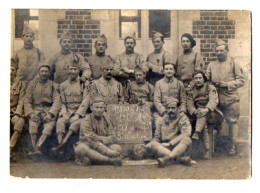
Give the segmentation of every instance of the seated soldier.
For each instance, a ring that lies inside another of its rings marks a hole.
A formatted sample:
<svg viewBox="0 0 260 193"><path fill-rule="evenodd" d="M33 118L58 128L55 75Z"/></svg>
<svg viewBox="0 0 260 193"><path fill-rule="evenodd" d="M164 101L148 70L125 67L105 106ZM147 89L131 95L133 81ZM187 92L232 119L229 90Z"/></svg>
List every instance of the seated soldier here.
<svg viewBox="0 0 260 193"><path fill-rule="evenodd" d="M104 115L105 109L105 103L101 96L91 96L91 107L92 113L87 115L81 122L80 131L80 137L79 142L74 145L74 149L76 154L76 163L81 165L100 164L104 164L121 165L122 163L120 156L122 148L116 143L116 138L115 138L113 125L111 121L108 117Z"/></svg>
<svg viewBox="0 0 260 193"><path fill-rule="evenodd" d="M156 126L155 135L153 139L146 146L148 150L153 152L158 158L159 167L164 167L171 160L177 160L187 165L191 165L191 158L187 155L191 146L192 142L190 138L191 132L191 126L188 117L183 113L178 113L178 100L174 98L168 98L165 102L167 115L158 120Z"/></svg>
<svg viewBox="0 0 260 193"><path fill-rule="evenodd" d="M206 124L207 120L210 118L210 114L216 109L218 102L218 95L215 87L206 82L208 80L207 79L203 72L198 70L194 72L193 77L195 85L188 91L187 104L187 109L192 118L196 118L196 122L195 131L191 139L198 140L199 136L202 132L202 138L204 143L205 153L203 158L208 159L210 158L209 149L209 136Z"/></svg>
<svg viewBox="0 0 260 193"><path fill-rule="evenodd" d="M10 157L12 161L15 161L16 159L13 151L17 143L23 129L24 123L25 123L24 114L24 103L23 103L25 91L25 83L19 80L16 75L17 75L17 71L14 60L12 58L11 63L11 77L10 98L10 109L11 127L13 131L10 142Z"/></svg>
<svg viewBox="0 0 260 193"><path fill-rule="evenodd" d="M89 100L88 89L84 87L84 83L81 82L79 75L80 69L78 65L72 62L69 66L69 71L68 73L69 77L67 80L60 84L61 107L61 109L59 113L59 117L56 125L56 129L57 137L59 145L56 147L52 148L52 152L55 153L66 144L72 134L78 132L82 118L84 117L89 106ZM70 125L67 134L63 140L63 138L66 131L66 126ZM65 152L61 151L59 152L62 154Z"/></svg>
<svg viewBox="0 0 260 193"><path fill-rule="evenodd" d="M53 81L49 80L50 72L50 66L46 64L41 64L38 74L39 76L29 83L24 101L25 116L29 118L29 132L31 136L31 140L33 148L33 151L28 154L34 156L40 155L41 153L40 149L46 140L51 134L56 122L56 118L58 113L60 109L60 96L58 92L57 85ZM36 145L38 129L40 125L43 125L43 132Z"/></svg>
<svg viewBox="0 0 260 193"><path fill-rule="evenodd" d="M153 106L153 102L154 86L153 86L145 80L146 72L141 66L136 66L135 71L134 69L135 81L131 82L128 84L126 93L125 100L130 103L129 104L148 105L151 107Z"/></svg>

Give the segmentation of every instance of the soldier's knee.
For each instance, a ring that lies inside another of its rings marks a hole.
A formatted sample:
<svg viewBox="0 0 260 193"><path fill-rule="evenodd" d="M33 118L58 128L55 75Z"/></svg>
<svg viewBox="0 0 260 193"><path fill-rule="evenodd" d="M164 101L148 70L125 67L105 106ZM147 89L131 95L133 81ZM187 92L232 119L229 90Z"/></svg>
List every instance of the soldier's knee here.
<svg viewBox="0 0 260 193"><path fill-rule="evenodd" d="M20 134L22 131L25 123L25 119L22 117L20 117L14 126L14 130L19 132Z"/></svg>
<svg viewBox="0 0 260 193"><path fill-rule="evenodd" d="M181 142L186 145L189 146L193 143L192 142L191 138L186 136L186 137L183 138Z"/></svg>
<svg viewBox="0 0 260 193"><path fill-rule="evenodd" d="M112 150L114 150L118 152L122 152L122 147L120 145L116 144L113 144L109 146Z"/></svg>
<svg viewBox="0 0 260 193"><path fill-rule="evenodd" d="M153 141L151 141L145 146L150 149L156 149L154 148L158 147L159 143L155 141L151 140Z"/></svg>
<svg viewBox="0 0 260 193"><path fill-rule="evenodd" d="M89 149L91 148L86 144L82 143L80 143L78 144L75 146L74 145L74 150L76 155L84 155L88 150Z"/></svg>
<svg viewBox="0 0 260 193"><path fill-rule="evenodd" d="M60 118L59 118L56 124L56 133L65 133L65 124L64 124L62 119Z"/></svg>

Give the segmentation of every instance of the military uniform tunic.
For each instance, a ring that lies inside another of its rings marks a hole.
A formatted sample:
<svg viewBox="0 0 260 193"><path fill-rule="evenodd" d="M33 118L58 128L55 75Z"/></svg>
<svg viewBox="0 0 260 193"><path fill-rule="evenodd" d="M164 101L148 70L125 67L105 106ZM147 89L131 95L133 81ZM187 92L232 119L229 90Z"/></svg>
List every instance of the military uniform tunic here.
<svg viewBox="0 0 260 193"><path fill-rule="evenodd" d="M70 52L69 54L64 54L61 52L57 54L54 57L49 60L49 65L51 66L52 70L52 75L55 83L59 84L63 82L68 79L69 65L73 63L77 63L79 67L81 75L81 76L87 78L85 79L90 79L91 75L91 71L88 63L85 61L83 56L74 52Z"/></svg>

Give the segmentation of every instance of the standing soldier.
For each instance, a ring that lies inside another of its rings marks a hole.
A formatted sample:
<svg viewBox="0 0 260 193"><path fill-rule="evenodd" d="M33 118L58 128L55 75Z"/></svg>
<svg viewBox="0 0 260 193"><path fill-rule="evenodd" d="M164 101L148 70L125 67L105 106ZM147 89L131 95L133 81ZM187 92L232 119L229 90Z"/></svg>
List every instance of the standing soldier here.
<svg viewBox="0 0 260 193"><path fill-rule="evenodd" d="M36 75L38 71L40 63L45 61L45 58L43 54L39 49L34 47L33 42L35 39L34 33L31 28L27 27L25 27L23 31L22 38L24 43L24 47L18 51L17 52L15 56L15 62L17 66L17 78L20 80L25 82L25 83L27 87L28 82L33 79Z"/></svg>
<svg viewBox="0 0 260 193"><path fill-rule="evenodd" d="M24 115L24 103L23 103L25 91L25 84L17 78L17 76L16 71L17 73L15 61L12 58L11 63L11 77L10 98L10 108L11 128L12 126L14 132L13 133L11 137L10 144L10 155L11 160L15 161L15 158L13 150L15 147L21 134L25 122Z"/></svg>
<svg viewBox="0 0 260 193"><path fill-rule="evenodd" d="M89 106L89 89L85 88L83 83L80 82L79 72L80 72L78 65L74 63L69 65L69 77L67 80L60 84L61 107L61 109L59 113L59 117L56 125L56 129L57 137L59 145L51 149L55 153L66 144L71 135L78 132L82 118L84 117ZM64 135L66 132L66 128L69 124L69 129L64 139Z"/></svg>
<svg viewBox="0 0 260 193"><path fill-rule="evenodd" d="M177 99L180 103L179 108L179 112L183 112L186 113L186 93L182 82L175 78L174 75L175 71L174 70L174 64L170 63L166 63L163 67L164 67L164 71L165 77L158 81L155 86L154 99L154 104L157 110L157 112L153 114L156 121L159 117L163 117L166 113L166 102L168 98L173 98Z"/></svg>
<svg viewBox="0 0 260 193"><path fill-rule="evenodd" d="M178 100L174 98L168 98L165 102L166 107L167 115L162 118L157 122L156 127L155 135L151 142L146 145L147 148L159 157L158 160L159 167L163 167L171 160L177 160L187 165L191 165L191 160L188 154L189 149L191 146L192 142L190 138L191 132L191 126L188 117L184 114L178 112Z"/></svg>
<svg viewBox="0 0 260 193"><path fill-rule="evenodd" d="M86 59L88 62L90 66L92 74L92 78L95 80L99 79L102 75L102 71L103 67L108 61L113 63L115 67L115 72L114 70L113 75L117 75L115 74L119 73L119 68L117 63L116 65L116 61L109 55L105 55L107 54L105 53L108 46L107 45L107 39L105 35L103 33L100 37L99 35L95 42L95 47L96 51L95 55L93 55L89 57Z"/></svg>
<svg viewBox="0 0 260 193"><path fill-rule="evenodd" d="M239 118L240 114L239 103L240 97L237 89L243 86L245 81L243 71L239 64L235 62L234 58L229 55L228 52L229 51L228 46L223 40L217 39L216 42L216 47L215 49L217 57L217 61L211 62L208 66L206 73L208 80L212 82L217 89L219 96L219 108L222 112L227 123L229 128L229 135L231 142L232 146L229 152L229 155L236 155L236 143L238 131L238 126L237 122Z"/></svg>
<svg viewBox="0 0 260 193"><path fill-rule="evenodd" d="M100 164L104 164L121 165L122 163L120 156L122 150L120 146L116 142L113 125L111 121L108 117L104 115L105 109L105 103L101 96L92 96L91 99L91 107L92 113L86 116L82 121L80 128L80 138L79 142L74 145L74 149L76 154L76 162L81 165L90 165L91 163Z"/></svg>
<svg viewBox="0 0 260 193"><path fill-rule="evenodd" d="M136 66L134 72L135 77L135 81L130 82L127 88L126 93L126 102L130 102L128 103L130 104L147 105L151 107L153 106L153 100L154 90L154 86L153 86L145 80L146 76L146 72L142 67L138 66Z"/></svg>
<svg viewBox="0 0 260 193"><path fill-rule="evenodd" d="M204 143L205 151L203 158L208 159L210 158L209 148L210 150L209 137L208 130L206 124L209 120L211 117L210 115L215 111L218 104L218 95L215 87L207 82L206 83L207 79L206 77L202 71L195 71L193 75L195 85L189 90L187 98L187 109L192 118L196 120L195 132L192 137L192 139L197 140L199 139L199 136L202 132L202 138Z"/></svg>
<svg viewBox="0 0 260 193"><path fill-rule="evenodd" d="M94 80L91 86L91 94L94 95L99 95L104 98L103 99L107 105L112 104L123 104L124 100L123 92L122 89L122 85L118 81L113 78L114 66L114 65L111 60L110 62L109 59L102 67L102 77L97 80Z"/></svg>
<svg viewBox="0 0 260 193"><path fill-rule="evenodd" d="M31 136L31 140L33 148L33 152L30 152L30 155L36 155L41 154L40 148L48 137L51 135L54 125L55 127L57 113L59 112L60 108L60 96L57 89L57 85L53 81L49 80L50 72L50 66L46 64L41 64L38 75L39 76L29 83L24 101L25 116L29 118L29 132ZM43 125L43 129L42 133L36 145L38 129L40 125Z"/></svg>
<svg viewBox="0 0 260 193"><path fill-rule="evenodd" d="M136 66L141 66L145 71L146 73L148 70L148 68L145 62L145 60L143 56L141 54L134 52L134 49L136 45L136 41L135 32L133 35L129 35L125 37L124 41L125 49L126 47L125 52L117 56L116 57L115 59L117 63L120 67L120 71L118 75L118 81L122 84L124 93L125 93L127 85L129 81L133 81L135 79L134 72Z"/></svg>
<svg viewBox="0 0 260 193"><path fill-rule="evenodd" d="M173 63L173 59L169 52L164 50L163 48L164 42L164 36L159 32L154 32L152 37L152 41L154 48L154 52L148 55L147 60L147 65L149 69L149 71L147 75L148 82L152 84L153 85L155 85L156 82L164 77L163 66L166 63Z"/></svg>
<svg viewBox="0 0 260 193"><path fill-rule="evenodd" d="M78 64L80 71L81 76L80 77L80 81L86 84L87 86L89 80L91 76L91 71L88 63L85 61L83 56L72 51L71 52L72 43L72 39L71 35L69 31L65 31L61 36L60 42L61 50L61 51L52 58L49 61L49 65L51 66L52 70L51 76L54 76L54 82L58 84L60 84L66 80L68 79L69 67L70 64L74 63Z"/></svg>
<svg viewBox="0 0 260 193"><path fill-rule="evenodd" d="M182 35L181 39L181 43L183 50L183 54L180 56L178 58L175 65L176 73L175 75L177 79L178 79L184 83L184 86L187 90L190 86L190 82L193 80L192 76L195 71L198 70L204 71L205 69L204 61L202 56L198 53L193 52L193 48L196 44L196 42L194 39L189 33L186 33Z"/></svg>

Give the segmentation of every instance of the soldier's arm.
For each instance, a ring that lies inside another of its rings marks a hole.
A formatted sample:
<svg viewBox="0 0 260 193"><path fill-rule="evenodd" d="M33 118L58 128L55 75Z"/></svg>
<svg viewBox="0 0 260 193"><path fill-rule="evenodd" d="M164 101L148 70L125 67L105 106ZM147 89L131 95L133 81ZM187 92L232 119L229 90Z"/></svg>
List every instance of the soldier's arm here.
<svg viewBox="0 0 260 193"><path fill-rule="evenodd" d="M118 77L121 71L120 65L120 61L118 61L113 58L109 55L108 54L108 58L112 61L114 65L113 76L115 76L116 77L117 75Z"/></svg>
<svg viewBox="0 0 260 193"><path fill-rule="evenodd" d="M114 70L114 76L118 76L124 78L128 78L129 76L130 75L126 74L124 68L125 68L129 69L127 67L122 65L121 59L120 55L118 55L115 57Z"/></svg>
<svg viewBox="0 0 260 193"><path fill-rule="evenodd" d="M234 60L233 63L235 70L235 80L234 80L227 82L227 87L229 91L231 91L241 87L244 85L245 79L244 75L243 70L237 62L236 64Z"/></svg>
<svg viewBox="0 0 260 193"><path fill-rule="evenodd" d="M21 117L22 115L23 117L24 111L24 104L25 90L25 86L24 82L20 82L19 89L19 99L15 113L15 115L17 115Z"/></svg>
<svg viewBox="0 0 260 193"><path fill-rule="evenodd" d="M79 116L84 117L90 105L90 93L88 93L85 98L84 96L81 104L76 112L76 114L81 115Z"/></svg>
<svg viewBox="0 0 260 193"><path fill-rule="evenodd" d="M82 77L84 77L88 80L90 80L91 75L91 71L90 67L88 63L84 58L84 57L78 54L79 58L79 65L82 72Z"/></svg>
<svg viewBox="0 0 260 193"><path fill-rule="evenodd" d="M66 98L63 86L61 84L60 86L60 92L61 106L60 115L63 115L67 113L66 100Z"/></svg>
<svg viewBox="0 0 260 193"><path fill-rule="evenodd" d="M160 142L161 140L161 131L162 123L164 119L162 118L156 122L156 128L154 136L152 140L153 141Z"/></svg>
<svg viewBox="0 0 260 193"><path fill-rule="evenodd" d="M87 116L82 120L80 128L81 131L81 135L80 140L85 141L91 140L95 141L99 141L102 142L102 138L95 133L94 130L93 125L93 121L91 120L92 116L90 115Z"/></svg>
<svg viewBox="0 0 260 193"><path fill-rule="evenodd" d="M180 112L182 112L186 113L187 111L186 107L187 103L187 97L186 92L184 86L182 82L180 82L181 87L180 94Z"/></svg>
<svg viewBox="0 0 260 193"><path fill-rule="evenodd" d="M159 114L162 116L165 111L166 113L166 110L161 101L161 93L160 84L158 81L155 85L154 96L154 104Z"/></svg>
<svg viewBox="0 0 260 193"><path fill-rule="evenodd" d="M96 85L96 81L93 81L93 82L90 87L91 88L90 91L91 95L100 95L100 93Z"/></svg>
<svg viewBox="0 0 260 193"><path fill-rule="evenodd" d="M144 57L142 56L144 55L138 54L137 61L137 65L140 65L146 73L147 72L148 72L149 69L146 62Z"/></svg>
<svg viewBox="0 0 260 193"><path fill-rule="evenodd" d="M207 107L210 111L214 111L215 110L217 106L219 101L218 98L218 94L216 89L213 85L209 85L209 101L207 105L206 104L206 109Z"/></svg>
<svg viewBox="0 0 260 193"><path fill-rule="evenodd" d="M150 68L151 71L159 74L163 74L163 67L162 66L158 66L154 64L151 62L150 63L150 59L148 58L150 58L148 54L146 65Z"/></svg>
<svg viewBox="0 0 260 193"><path fill-rule="evenodd" d="M104 145L109 145L115 143L116 143L116 138L113 125L110 119L109 120L106 116L104 117L108 125L108 135L106 136L100 136L102 140L102 143L106 144Z"/></svg>
<svg viewBox="0 0 260 193"><path fill-rule="evenodd" d="M193 114L196 110L196 108L194 104L194 99L193 98L192 91L190 91L187 96L187 109L190 115L194 115Z"/></svg>
<svg viewBox="0 0 260 193"><path fill-rule="evenodd" d="M182 133L185 137L186 136L190 137L192 129L189 119L186 115L181 115L181 117L179 121L179 125L181 129L181 135Z"/></svg>
<svg viewBox="0 0 260 193"><path fill-rule="evenodd" d="M61 105L60 95L58 85L54 83L53 85L54 89L53 87L53 93L52 97L53 103L51 109L49 110L49 114L50 113L55 117L56 117L60 109Z"/></svg>
<svg viewBox="0 0 260 193"><path fill-rule="evenodd" d="M195 66L195 70L200 70L204 72L205 72L206 69L205 66L204 60L202 56L200 55L202 54L197 53L196 58Z"/></svg>
<svg viewBox="0 0 260 193"><path fill-rule="evenodd" d="M33 111L32 105L33 101L33 91L34 87L33 89L35 82L34 84L34 79L32 82L31 80L26 90L26 93L24 99L24 112L26 117L32 113Z"/></svg>
<svg viewBox="0 0 260 193"><path fill-rule="evenodd" d="M154 104L153 100L154 102L154 86L148 83L148 86L150 91L148 97L148 99L150 107L152 107Z"/></svg>

